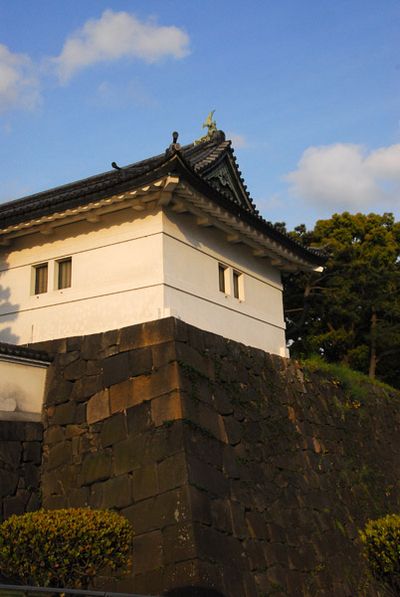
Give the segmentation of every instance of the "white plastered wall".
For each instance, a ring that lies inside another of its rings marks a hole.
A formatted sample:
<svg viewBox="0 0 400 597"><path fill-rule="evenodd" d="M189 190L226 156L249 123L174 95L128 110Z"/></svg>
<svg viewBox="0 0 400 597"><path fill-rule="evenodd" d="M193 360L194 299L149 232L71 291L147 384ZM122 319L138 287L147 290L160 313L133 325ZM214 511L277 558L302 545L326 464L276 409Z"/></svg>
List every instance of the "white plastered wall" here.
<svg viewBox="0 0 400 597"><path fill-rule="evenodd" d="M0 358L0 420L40 420L45 384L47 366L43 365L18 362L5 358Z"/></svg>
<svg viewBox="0 0 400 597"><path fill-rule="evenodd" d="M194 217L189 214L175 214L168 210L164 215L164 263L165 305L169 310L170 314L198 327L232 339L286 357L285 328L283 314L282 289L280 272L262 259L255 257L246 245L229 243L223 232L211 227L201 227L196 224ZM219 290L218 263L227 267L226 276L227 285L225 294ZM241 274L241 298L237 299L233 295L233 270Z"/></svg>
<svg viewBox="0 0 400 597"><path fill-rule="evenodd" d="M130 208L109 215L97 224L81 222L60 227L50 236L44 236L38 233L15 240L0 269L0 341L21 344L56 338L87 334L117 328L164 317L163 304L162 215L160 211L140 217ZM72 283L70 288L56 290L55 261L67 256L72 258ZM48 292L36 295L32 291L32 267L46 261L49 267Z"/></svg>
<svg viewBox="0 0 400 597"><path fill-rule="evenodd" d="M37 233L14 240L0 267L0 341L22 344L69 336L89 334L158 319L172 315L198 327L276 354L286 355L280 273L263 259L256 258L247 246L227 242L224 233L214 228L200 227L192 215L159 210L141 215L130 208L107 215L96 224L82 221L57 228L50 236ZM63 290L56 290L56 260L72 257L72 286ZM34 266L45 261L49 267L48 292L36 295L32 291L32 273ZM233 270L240 272L243 296L239 300L233 296L232 281ZM227 266L227 292L220 293L218 283L218 263Z"/></svg>

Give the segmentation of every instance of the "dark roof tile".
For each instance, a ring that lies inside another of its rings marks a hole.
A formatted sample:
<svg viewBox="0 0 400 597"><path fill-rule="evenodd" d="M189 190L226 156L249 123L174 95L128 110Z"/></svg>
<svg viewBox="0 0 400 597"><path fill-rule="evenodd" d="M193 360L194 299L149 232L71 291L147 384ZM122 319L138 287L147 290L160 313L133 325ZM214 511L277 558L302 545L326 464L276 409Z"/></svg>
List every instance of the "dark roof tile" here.
<svg viewBox="0 0 400 597"><path fill-rule="evenodd" d="M37 350L31 349L27 347L14 345L8 343L0 342L0 356L7 356L30 360L38 361L46 363L50 363L52 359L46 352Z"/></svg>
<svg viewBox="0 0 400 597"><path fill-rule="evenodd" d="M96 199L100 199L128 188L132 184L139 184L157 170L167 165L173 154L168 149L164 153L121 168L112 170L0 205L0 228L30 220L88 203ZM243 202L239 205L230 200L223 191L214 190L214 196L220 198L224 207L231 210L236 215L240 215L272 238L291 248L300 255L311 258L312 262L323 264L325 259L317 250L307 249L285 234L278 231L268 222L260 216L248 192L240 171L237 166L231 143L219 130L214 139L196 144L192 144L181 147L178 154L191 172L210 187L215 185L212 179L213 169L218 168L220 163L226 159L235 175L238 188L243 197Z"/></svg>

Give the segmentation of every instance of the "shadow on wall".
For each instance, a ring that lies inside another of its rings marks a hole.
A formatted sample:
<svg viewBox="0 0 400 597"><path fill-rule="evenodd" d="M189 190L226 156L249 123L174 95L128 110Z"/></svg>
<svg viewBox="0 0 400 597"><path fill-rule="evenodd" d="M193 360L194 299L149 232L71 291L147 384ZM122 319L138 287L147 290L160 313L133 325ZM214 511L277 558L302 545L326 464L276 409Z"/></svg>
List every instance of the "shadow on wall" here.
<svg viewBox="0 0 400 597"><path fill-rule="evenodd" d="M10 299L11 295L11 289L2 285L1 283L1 279L9 268L9 265L7 260L8 254L3 248L0 254L0 335L0 342L4 342L17 344L19 340L18 336L12 332L12 327L7 325L8 322L12 322L16 320L18 316L19 305L12 303Z"/></svg>
<svg viewBox="0 0 400 597"><path fill-rule="evenodd" d="M224 595L218 591L210 588L194 587L189 586L187 587L176 588L164 593L165 597L224 597Z"/></svg>

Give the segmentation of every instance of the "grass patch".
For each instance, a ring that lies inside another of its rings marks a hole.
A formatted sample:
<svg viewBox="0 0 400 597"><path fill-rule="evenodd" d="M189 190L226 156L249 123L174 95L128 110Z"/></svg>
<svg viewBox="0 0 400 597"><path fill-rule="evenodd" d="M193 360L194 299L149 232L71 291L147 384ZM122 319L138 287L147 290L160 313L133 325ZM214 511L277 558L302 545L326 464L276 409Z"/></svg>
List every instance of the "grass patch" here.
<svg viewBox="0 0 400 597"><path fill-rule="evenodd" d="M384 393L387 398L399 398L400 394L395 388L378 380L369 378L368 376L360 372L354 370L343 364L326 362L321 356L316 355L300 361L306 372L320 372L326 375L328 379L334 383L339 384L344 390L349 398L355 403L364 401L368 396L371 385L380 388Z"/></svg>

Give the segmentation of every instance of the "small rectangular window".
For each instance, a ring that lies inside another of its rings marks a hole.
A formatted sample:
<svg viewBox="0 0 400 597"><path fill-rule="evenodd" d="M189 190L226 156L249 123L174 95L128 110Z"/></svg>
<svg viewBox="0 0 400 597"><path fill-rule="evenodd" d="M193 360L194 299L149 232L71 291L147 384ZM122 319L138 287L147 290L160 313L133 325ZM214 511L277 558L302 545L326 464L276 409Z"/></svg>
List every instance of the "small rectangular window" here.
<svg viewBox="0 0 400 597"><path fill-rule="evenodd" d="M233 290L234 296L235 298L239 298L239 278L240 274L238 272L234 271L233 274Z"/></svg>
<svg viewBox="0 0 400 597"><path fill-rule="evenodd" d="M72 258L68 258L57 261L57 289L63 289L71 287L72 262Z"/></svg>
<svg viewBox="0 0 400 597"><path fill-rule="evenodd" d="M226 293L226 272L227 268L221 264L218 265L219 279L219 290L224 293Z"/></svg>
<svg viewBox="0 0 400 597"><path fill-rule="evenodd" d="M35 272L34 281L34 290L35 294L39 294L47 292L48 282L48 263L44 263L34 267Z"/></svg>
<svg viewBox="0 0 400 597"><path fill-rule="evenodd" d="M244 296L243 289L243 276L244 275L239 272L235 271L233 271L233 293L234 297L240 300L243 300Z"/></svg>

